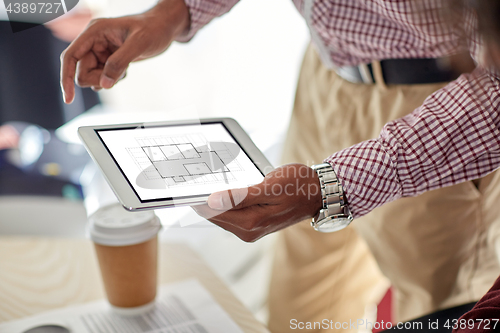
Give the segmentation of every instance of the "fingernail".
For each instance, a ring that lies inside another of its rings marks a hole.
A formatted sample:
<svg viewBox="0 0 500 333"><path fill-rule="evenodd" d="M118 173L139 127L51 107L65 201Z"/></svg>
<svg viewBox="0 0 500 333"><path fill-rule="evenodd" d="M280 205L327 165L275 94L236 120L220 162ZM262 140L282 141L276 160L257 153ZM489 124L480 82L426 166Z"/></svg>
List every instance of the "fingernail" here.
<svg viewBox="0 0 500 333"><path fill-rule="evenodd" d="M217 210L221 210L225 208L224 207L221 193L215 193L210 195L207 201L208 205L211 209Z"/></svg>
<svg viewBox="0 0 500 333"><path fill-rule="evenodd" d="M64 102L67 104L71 104L72 100L71 101L65 92L63 94Z"/></svg>
<svg viewBox="0 0 500 333"><path fill-rule="evenodd" d="M112 87L115 83L116 82L112 79L104 75L101 77L100 84L102 88L108 89Z"/></svg>

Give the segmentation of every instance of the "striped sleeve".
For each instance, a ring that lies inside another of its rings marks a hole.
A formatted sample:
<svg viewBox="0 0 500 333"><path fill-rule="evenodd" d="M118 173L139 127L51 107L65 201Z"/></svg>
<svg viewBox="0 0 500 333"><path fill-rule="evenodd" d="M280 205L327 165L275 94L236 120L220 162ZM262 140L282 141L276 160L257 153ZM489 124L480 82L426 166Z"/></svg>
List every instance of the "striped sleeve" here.
<svg viewBox="0 0 500 333"><path fill-rule="evenodd" d="M426 191L448 186L482 177L498 168L500 164L500 135L499 128L500 84L497 78L480 69L476 69L472 74L463 75L455 81L428 97L423 105L407 116L391 122L385 125L378 138L366 141L336 153L325 160L331 164L342 183L352 212L355 217L362 216L379 206L402 197L416 196Z"/></svg>
<svg viewBox="0 0 500 333"><path fill-rule="evenodd" d="M178 37L176 41L183 42L188 42L196 33L199 30L213 19L222 15L228 12L239 0L184 0L187 6L190 14L190 29L184 34Z"/></svg>

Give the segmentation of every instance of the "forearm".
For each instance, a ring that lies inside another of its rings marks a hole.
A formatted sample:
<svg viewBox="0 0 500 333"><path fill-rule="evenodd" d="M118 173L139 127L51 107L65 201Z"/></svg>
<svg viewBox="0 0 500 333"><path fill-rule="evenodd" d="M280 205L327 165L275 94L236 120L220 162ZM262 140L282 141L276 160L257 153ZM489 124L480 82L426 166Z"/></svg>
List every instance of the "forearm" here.
<svg viewBox="0 0 500 333"><path fill-rule="evenodd" d="M175 27L173 32L173 36L180 36L185 34L189 31L190 25L190 15L189 10L184 0L159 0L156 6L152 8L152 9L145 13L146 15L150 14L154 16L158 16L164 18L169 27Z"/></svg>
<svg viewBox="0 0 500 333"><path fill-rule="evenodd" d="M426 191L482 177L500 166L500 140L498 106L500 102L499 82L479 70L472 74L464 76L427 98L423 105L408 116L386 124L378 138L363 142L334 154L325 161L331 163L344 187L351 211L355 217L360 217L377 207L401 197L416 196Z"/></svg>

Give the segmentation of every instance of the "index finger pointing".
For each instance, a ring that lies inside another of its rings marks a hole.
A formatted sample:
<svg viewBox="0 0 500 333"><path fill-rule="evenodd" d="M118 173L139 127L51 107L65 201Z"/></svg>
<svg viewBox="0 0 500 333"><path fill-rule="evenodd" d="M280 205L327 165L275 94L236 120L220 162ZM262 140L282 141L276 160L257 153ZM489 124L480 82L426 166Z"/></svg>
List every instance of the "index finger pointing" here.
<svg viewBox="0 0 500 333"><path fill-rule="evenodd" d="M70 103L73 101L75 93L75 88L74 84L76 68L78 61L84 57L86 53L90 52L94 44L94 38L83 33L61 54L61 74L60 83L65 103Z"/></svg>

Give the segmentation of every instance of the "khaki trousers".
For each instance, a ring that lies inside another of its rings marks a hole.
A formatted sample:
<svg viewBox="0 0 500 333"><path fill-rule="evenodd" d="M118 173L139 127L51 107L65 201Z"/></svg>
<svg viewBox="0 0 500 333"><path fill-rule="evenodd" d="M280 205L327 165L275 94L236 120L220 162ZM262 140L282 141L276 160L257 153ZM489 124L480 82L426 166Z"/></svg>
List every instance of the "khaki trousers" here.
<svg viewBox="0 0 500 333"><path fill-rule="evenodd" d="M355 221L343 231L329 234L317 233L306 220L279 233L269 295L269 328L274 333L291 332L291 322L320 322L324 319L340 323L363 319L367 305L376 304L384 293L390 281L395 291L395 321L411 319L436 310L478 300L489 288L500 273L500 268L495 253L494 244L500 229L500 175L496 172L477 182L467 182L451 187L431 191L417 197L401 199L378 208L369 214ZM381 80L380 67L374 62L376 85L353 84L344 80L323 66L315 50L310 47L306 52L298 84L294 108L284 151L283 163L299 162L311 165L320 162L334 152L362 141L377 137L384 124L409 113L422 104L425 98L445 84L405 85L385 85ZM357 332L356 328L336 330L344 332ZM330 331L314 329L307 332Z"/></svg>

